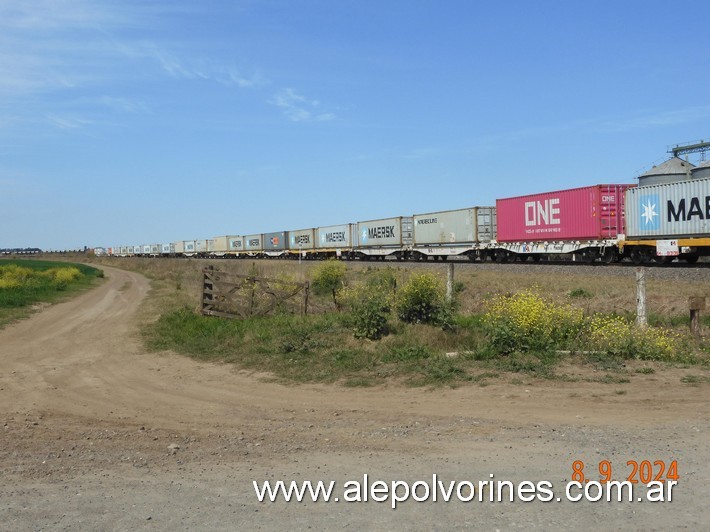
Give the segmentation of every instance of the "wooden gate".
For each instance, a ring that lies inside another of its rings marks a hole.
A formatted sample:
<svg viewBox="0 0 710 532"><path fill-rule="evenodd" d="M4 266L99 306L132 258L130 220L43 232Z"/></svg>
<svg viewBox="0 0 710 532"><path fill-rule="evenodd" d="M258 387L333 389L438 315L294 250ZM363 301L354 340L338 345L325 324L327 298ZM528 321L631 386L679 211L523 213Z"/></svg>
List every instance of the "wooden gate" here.
<svg viewBox="0 0 710 532"><path fill-rule="evenodd" d="M279 311L287 313L298 313L307 314L308 308L309 285L307 281L302 283L247 275L233 274L219 271L210 266L203 269L202 314L230 318L238 318L242 319L254 316L264 316Z"/></svg>

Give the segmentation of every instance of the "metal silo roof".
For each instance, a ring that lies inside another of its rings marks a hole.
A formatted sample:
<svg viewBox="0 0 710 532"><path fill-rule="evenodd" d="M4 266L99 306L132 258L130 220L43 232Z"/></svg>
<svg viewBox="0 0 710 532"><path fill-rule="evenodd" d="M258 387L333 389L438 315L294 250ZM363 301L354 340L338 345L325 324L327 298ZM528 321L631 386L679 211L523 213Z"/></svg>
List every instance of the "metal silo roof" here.
<svg viewBox="0 0 710 532"><path fill-rule="evenodd" d="M691 169L695 167L692 163L683 160L677 157L672 158L642 174L638 177L643 177L663 175L684 175Z"/></svg>

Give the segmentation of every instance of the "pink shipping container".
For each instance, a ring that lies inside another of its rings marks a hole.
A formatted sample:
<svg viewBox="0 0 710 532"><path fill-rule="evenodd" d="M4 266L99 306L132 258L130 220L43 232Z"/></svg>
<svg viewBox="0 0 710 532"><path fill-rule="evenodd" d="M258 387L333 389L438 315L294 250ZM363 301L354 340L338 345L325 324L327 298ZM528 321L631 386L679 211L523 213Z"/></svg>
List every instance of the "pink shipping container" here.
<svg viewBox="0 0 710 532"><path fill-rule="evenodd" d="M585 240L612 239L624 231L624 191L634 185L620 185L600 185L496 200L498 231L497 241L502 242Z"/></svg>

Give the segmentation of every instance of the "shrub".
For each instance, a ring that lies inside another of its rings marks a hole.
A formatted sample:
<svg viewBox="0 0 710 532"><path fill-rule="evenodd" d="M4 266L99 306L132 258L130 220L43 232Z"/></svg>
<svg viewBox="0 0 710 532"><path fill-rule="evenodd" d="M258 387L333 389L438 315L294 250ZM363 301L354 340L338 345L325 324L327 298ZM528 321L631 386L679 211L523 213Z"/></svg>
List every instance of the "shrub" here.
<svg viewBox="0 0 710 532"><path fill-rule="evenodd" d="M378 284L361 286L347 292L346 299L351 311L353 329L356 338L366 338L372 340L378 340L388 333L388 321L391 309L391 298L392 292L382 289Z"/></svg>
<svg viewBox="0 0 710 532"><path fill-rule="evenodd" d="M568 295L571 298L579 298L588 299L593 297L593 293L583 288L577 288L572 290L571 290Z"/></svg>
<svg viewBox="0 0 710 532"><path fill-rule="evenodd" d="M389 293L396 293L397 285L397 280L396 271L390 267L387 268L370 270L367 272L366 285L370 287L383 290Z"/></svg>
<svg viewBox="0 0 710 532"><path fill-rule="evenodd" d="M679 337L671 332L661 328L649 328L641 329L637 328L628 320L620 316L596 314L589 321L587 333L589 345L591 349L602 351L611 355L626 359L630 358L645 359L672 359L676 357L679 351Z"/></svg>
<svg viewBox="0 0 710 532"><path fill-rule="evenodd" d="M335 259L324 262L315 268L313 274L312 286L316 294L331 294L336 308L340 308L337 297L339 292L345 287L345 275L347 270L346 265Z"/></svg>
<svg viewBox="0 0 710 532"><path fill-rule="evenodd" d="M51 278L53 283L58 290L64 290L72 282L82 277L81 273L77 268L71 267L66 268L54 268L43 272Z"/></svg>
<svg viewBox="0 0 710 532"><path fill-rule="evenodd" d="M446 316L447 306L445 299L445 290L439 278L430 273L413 274L397 295L395 307L398 318L407 323L441 324L449 321Z"/></svg>
<svg viewBox="0 0 710 532"><path fill-rule="evenodd" d="M497 296L488 301L483 323L487 331L492 348L506 354L514 351L543 350L563 346L578 334L583 324L583 313L581 309L565 306L557 305L546 299L533 290L528 290L511 295Z"/></svg>
<svg viewBox="0 0 710 532"><path fill-rule="evenodd" d="M34 271L29 268L27 268L13 264L0 266L0 288L9 288L7 289L17 288L26 284L28 280L30 280L34 274Z"/></svg>

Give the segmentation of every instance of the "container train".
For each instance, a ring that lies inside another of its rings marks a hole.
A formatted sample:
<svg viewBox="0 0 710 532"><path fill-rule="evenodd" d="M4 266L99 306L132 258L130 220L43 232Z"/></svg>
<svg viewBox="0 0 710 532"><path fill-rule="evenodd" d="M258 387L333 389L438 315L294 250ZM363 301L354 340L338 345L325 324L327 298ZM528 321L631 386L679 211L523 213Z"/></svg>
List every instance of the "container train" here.
<svg viewBox="0 0 710 532"><path fill-rule="evenodd" d="M383 260L388 257L400 260L446 260L450 257L460 257L475 261L547 260L565 257L589 263L599 261L610 263L628 259L637 264L656 262L665 263L678 259L692 263L710 254L710 176L648 185L606 184L495 200L496 206L481 206L296 230L257 234L227 235L201 240L189 240L158 244L125 245L107 248L107 254L117 256L244 258L258 257L320 259L334 257L344 259Z"/></svg>

